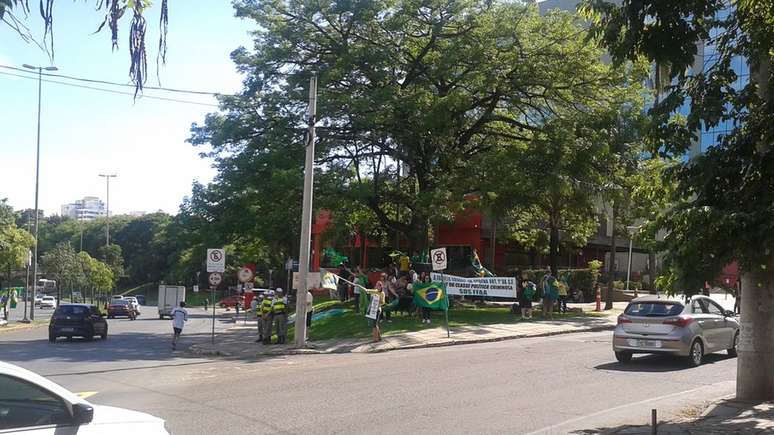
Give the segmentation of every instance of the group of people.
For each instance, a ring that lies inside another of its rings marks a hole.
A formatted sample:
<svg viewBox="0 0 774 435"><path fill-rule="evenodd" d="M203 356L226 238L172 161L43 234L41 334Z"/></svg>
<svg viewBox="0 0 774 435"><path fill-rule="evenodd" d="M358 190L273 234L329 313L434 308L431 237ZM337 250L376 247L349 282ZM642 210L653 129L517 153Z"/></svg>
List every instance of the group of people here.
<svg viewBox="0 0 774 435"><path fill-rule="evenodd" d="M541 278L540 283L540 288L542 291L542 308L543 318L552 319L555 305L558 311L564 313L568 311L567 304L569 286L563 281L548 273ZM532 304L537 294L538 286L524 275L523 275L519 281L517 292L518 292L518 300L521 311L521 320L532 319Z"/></svg>
<svg viewBox="0 0 774 435"><path fill-rule="evenodd" d="M374 341L381 341L381 333L379 325L383 321L391 322L392 313L403 311L409 313L420 311L422 323L431 323L431 310L427 308L416 309L413 304L413 284L419 282L430 282L430 276L426 273L419 274L409 267L408 256L404 261L398 260L397 264L393 264L380 274L377 280L372 285L365 271L359 266L353 270L346 262L340 266L337 290L340 301L347 302L352 298L355 312L364 315L368 313L371 298L379 298L379 307L375 318L369 317L368 322L371 327Z"/></svg>
<svg viewBox="0 0 774 435"><path fill-rule="evenodd" d="M258 295L251 303L251 309L255 314L257 318L258 332L258 338L255 342L267 345L272 344L273 328L276 332L277 338L277 344L282 344L286 343L287 327L288 303L287 297L284 294L283 289L278 288Z"/></svg>

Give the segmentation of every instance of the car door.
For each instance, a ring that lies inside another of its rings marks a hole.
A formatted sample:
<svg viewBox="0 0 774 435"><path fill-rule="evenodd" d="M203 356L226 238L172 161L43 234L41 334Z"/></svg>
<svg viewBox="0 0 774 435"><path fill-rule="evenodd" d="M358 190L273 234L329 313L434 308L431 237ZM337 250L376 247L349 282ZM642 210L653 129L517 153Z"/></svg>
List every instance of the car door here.
<svg viewBox="0 0 774 435"><path fill-rule="evenodd" d="M696 321L699 326L701 336L704 342L705 351L709 351L714 346L713 341L714 320L710 315L705 304L703 303L701 298L694 298L691 300L690 311L691 315Z"/></svg>
<svg viewBox="0 0 774 435"><path fill-rule="evenodd" d="M94 328L95 334L104 334L106 327L106 322L101 314L97 308L92 306L90 310L91 321Z"/></svg>
<svg viewBox="0 0 774 435"><path fill-rule="evenodd" d="M703 301L709 313L712 317L714 324L713 334L714 346L715 344L714 350L724 350L732 347L733 335L735 331L731 324L727 319L724 313L725 311L720 305L711 299L705 298Z"/></svg>
<svg viewBox="0 0 774 435"><path fill-rule="evenodd" d="M49 435L74 435L78 433L78 427L73 425L70 410L62 399L53 393L38 386L18 378L0 373L0 434Z"/></svg>

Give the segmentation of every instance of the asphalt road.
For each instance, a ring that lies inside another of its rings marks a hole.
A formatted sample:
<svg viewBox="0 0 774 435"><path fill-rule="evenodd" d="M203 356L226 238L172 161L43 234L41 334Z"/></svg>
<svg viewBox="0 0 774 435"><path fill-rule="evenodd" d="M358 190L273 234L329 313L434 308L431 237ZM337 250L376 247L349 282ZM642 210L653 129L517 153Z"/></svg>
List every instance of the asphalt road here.
<svg viewBox="0 0 774 435"><path fill-rule="evenodd" d="M275 357L255 361L209 360L169 351L169 321L137 320L111 322L111 336L105 343L65 342L48 345L42 332L19 331L28 338L8 340L10 333L0 335L0 359L26 366L77 392L87 392L94 403L125 407L148 412L166 419L174 434L339 433L538 433L561 434L647 423L651 408L657 408L662 419L678 415L704 402L733 392L737 361L723 354L711 355L703 366L689 369L682 361L664 357L641 356L628 366L616 363L610 349L610 332L574 334L545 338L523 339L494 343L371 354L348 354ZM206 320L196 319L186 327L187 341L206 339Z"/></svg>

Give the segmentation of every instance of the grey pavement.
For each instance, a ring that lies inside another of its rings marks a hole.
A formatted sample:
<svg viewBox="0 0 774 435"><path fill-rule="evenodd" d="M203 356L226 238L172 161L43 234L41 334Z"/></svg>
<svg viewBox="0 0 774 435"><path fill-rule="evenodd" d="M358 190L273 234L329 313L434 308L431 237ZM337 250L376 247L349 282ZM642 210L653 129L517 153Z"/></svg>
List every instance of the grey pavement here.
<svg viewBox="0 0 774 435"><path fill-rule="evenodd" d="M74 391L96 393L88 399L95 403L136 409L166 418L173 434L253 434L276 433L295 434L432 433L455 434L566 434L593 428L605 428L647 423L651 407L657 407L663 419L679 417L680 411L732 393L737 361L722 354L708 355L706 364L692 369L680 359L650 356L639 357L626 366L616 362L610 347L610 332L595 332L531 338L458 346L377 353L264 356L250 360L193 358L145 368L127 360L123 369L75 372L51 372L49 378Z"/></svg>
<svg viewBox="0 0 774 435"><path fill-rule="evenodd" d="M699 418L665 422L657 422L657 433L663 435L711 435L730 434L747 435L770 434L774 433L774 402L760 402L737 400L730 396L712 403ZM617 428L609 428L580 433L601 433L613 435L648 435L652 433L653 425L641 426L627 426Z"/></svg>
<svg viewBox="0 0 774 435"><path fill-rule="evenodd" d="M292 344L267 346L256 342L257 326L254 319L238 322L213 344L205 342L192 345L188 350L195 355L201 355L248 358L266 355L324 353L374 353L404 349L410 349L468 344L532 337L547 336L570 333L611 330L615 327L617 315L621 313L626 303L616 303L613 310L601 313L600 317L594 316L571 318L559 320L540 320L538 316L532 321L525 322L453 327L448 337L446 329L441 325L435 328L386 336L379 342L375 343L368 339L359 339L320 341L310 341L305 349L297 349ZM593 305L587 304L581 307L587 310L593 309Z"/></svg>

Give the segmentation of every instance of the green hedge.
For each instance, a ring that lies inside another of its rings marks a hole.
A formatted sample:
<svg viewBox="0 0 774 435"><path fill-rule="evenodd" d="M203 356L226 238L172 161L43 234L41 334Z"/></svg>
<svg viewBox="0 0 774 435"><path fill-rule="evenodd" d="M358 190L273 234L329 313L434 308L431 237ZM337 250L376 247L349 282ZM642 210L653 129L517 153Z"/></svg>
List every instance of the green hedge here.
<svg viewBox="0 0 774 435"><path fill-rule="evenodd" d="M565 278L571 289L579 289L584 291L585 293L592 290L593 284L592 274L590 269L559 269L559 279L563 281ZM526 273L530 280L538 284L539 284L543 277L550 272L548 269L529 269L521 271L522 275Z"/></svg>

